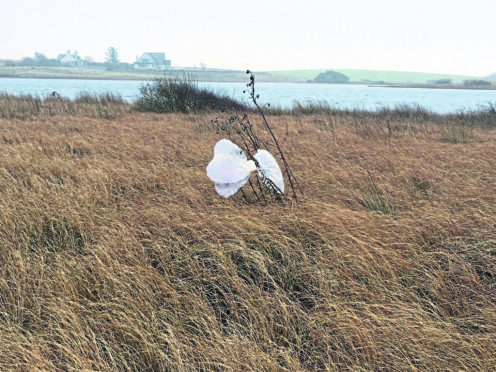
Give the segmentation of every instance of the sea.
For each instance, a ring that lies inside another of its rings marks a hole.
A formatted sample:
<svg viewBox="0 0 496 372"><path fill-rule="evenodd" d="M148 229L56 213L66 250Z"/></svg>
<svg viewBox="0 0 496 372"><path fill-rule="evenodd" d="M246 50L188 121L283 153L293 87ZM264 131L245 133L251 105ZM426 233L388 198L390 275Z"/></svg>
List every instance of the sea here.
<svg viewBox="0 0 496 372"><path fill-rule="evenodd" d="M283 83L273 83L261 82L256 84L256 93L260 95L259 103L288 108L296 102L304 103L326 101L330 106L341 109L356 109L375 110L394 107L400 105L418 105L437 113L453 113L464 111L475 110L496 104L496 90L442 89L385 87L345 84ZM98 93L110 92L119 94L129 102L135 101L140 96L140 87L150 82L144 81L118 80L49 79L23 78L0 78L0 92L18 95L23 94L42 96L56 92L66 97L73 98L81 92ZM243 92L246 88L246 84L241 82L201 82L197 84L219 93L227 94L249 104L249 97Z"/></svg>

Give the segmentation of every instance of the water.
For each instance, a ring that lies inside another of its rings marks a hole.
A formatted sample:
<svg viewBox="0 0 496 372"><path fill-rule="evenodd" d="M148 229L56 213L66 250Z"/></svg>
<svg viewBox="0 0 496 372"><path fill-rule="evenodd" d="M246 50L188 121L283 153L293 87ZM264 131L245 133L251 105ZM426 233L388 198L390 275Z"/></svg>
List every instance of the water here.
<svg viewBox="0 0 496 372"><path fill-rule="evenodd" d="M485 106L490 102L496 104L496 90L469 90L369 87L365 85L343 85L321 84L291 83L256 83L256 89L260 96L260 102L289 107L295 100L303 103L309 101L326 101L332 106L338 108L358 108L372 110L384 107L393 107L400 104L412 105L417 104L439 113L447 113L475 109ZM145 82L139 81L62 79L34 79L0 78L0 91L12 94L21 94L44 95L55 91L70 98L83 91L98 93L108 91L119 94L129 101L133 101L139 96L139 87ZM215 91L226 93L248 103L247 97L242 92L246 87L244 83L239 82L233 83L210 82L198 84L210 88Z"/></svg>

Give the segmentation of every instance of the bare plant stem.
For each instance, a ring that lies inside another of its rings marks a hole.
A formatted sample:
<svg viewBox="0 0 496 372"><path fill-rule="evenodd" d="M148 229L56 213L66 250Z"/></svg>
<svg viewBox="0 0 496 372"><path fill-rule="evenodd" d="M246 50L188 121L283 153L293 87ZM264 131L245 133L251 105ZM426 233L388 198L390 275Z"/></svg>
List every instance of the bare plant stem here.
<svg viewBox="0 0 496 372"><path fill-rule="evenodd" d="M252 183L250 179L249 182L249 183L252 190L257 199L257 201L260 201L260 199L256 191L255 192L255 188ZM266 203L265 195L263 194L263 190L260 189L260 191L265 203Z"/></svg>
<svg viewBox="0 0 496 372"><path fill-rule="evenodd" d="M236 114L232 115L221 127L227 129L230 140L244 149L248 159L253 160L259 169L260 165L253 155L261 148L277 148L280 158L284 166L284 173L289 182L292 191L292 195L295 200L297 199L297 192L303 193L289 165L277 139L271 128L265 115L257 100L258 95L255 95L255 76L249 71L246 72L250 74L250 82L246 86L250 88L249 95L262 119L265 127L272 139L265 142L258 137L255 130L246 113L242 115ZM257 174L256 179L256 187L250 178L249 183L257 202L267 204L273 197L280 201L283 193L270 179L265 178L263 174ZM213 122L217 129L220 125L217 117ZM241 189L244 199L248 201L247 195Z"/></svg>
<svg viewBox="0 0 496 372"><path fill-rule="evenodd" d="M297 198L295 187L299 190L302 195L304 195L295 178L288 164L277 140L267 120L263 111L257 101L258 96L255 93L255 76L249 70L246 72L250 74L250 83L247 85L250 89L250 97L257 109L261 116L265 126L275 143L282 161L284 165L286 174L290 183L293 192L293 196L296 200Z"/></svg>

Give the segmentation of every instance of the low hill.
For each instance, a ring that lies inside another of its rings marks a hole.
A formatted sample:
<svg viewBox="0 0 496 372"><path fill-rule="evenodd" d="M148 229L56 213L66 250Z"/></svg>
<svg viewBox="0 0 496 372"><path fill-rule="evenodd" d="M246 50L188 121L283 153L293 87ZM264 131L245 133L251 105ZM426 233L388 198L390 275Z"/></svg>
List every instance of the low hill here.
<svg viewBox="0 0 496 372"><path fill-rule="evenodd" d="M485 78L487 80L492 81L496 81L496 73L494 73Z"/></svg>
<svg viewBox="0 0 496 372"><path fill-rule="evenodd" d="M352 82L361 82L367 80L367 81L376 82L381 81L391 83L426 83L431 80L450 79L455 83L460 83L467 79L473 79L477 77L470 76L432 73L415 72L393 71L368 70L346 69L313 69L311 70L298 70L276 71L270 71L271 74L285 76L290 76L297 80L312 80L321 73L325 72L328 70L339 72L349 77Z"/></svg>
<svg viewBox="0 0 496 372"><path fill-rule="evenodd" d="M344 84L349 82L349 77L341 73L333 71L327 71L322 73L321 73L315 77L313 81L319 83L331 83Z"/></svg>

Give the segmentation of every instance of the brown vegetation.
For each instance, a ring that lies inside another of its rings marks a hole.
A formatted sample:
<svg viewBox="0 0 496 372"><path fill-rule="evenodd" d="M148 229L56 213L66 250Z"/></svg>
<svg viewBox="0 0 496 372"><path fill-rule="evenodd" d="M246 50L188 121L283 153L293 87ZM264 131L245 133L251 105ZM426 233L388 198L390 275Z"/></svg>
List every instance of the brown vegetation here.
<svg viewBox="0 0 496 372"><path fill-rule="evenodd" d="M210 123L215 114L194 115L134 113L122 109L117 117L104 118L94 115L40 113L29 118L0 118L0 369L5 370L221 370L245 371L354 370L493 370L496 362L496 131L472 127L462 141L450 141L445 128L427 121L382 119L374 116L315 115L269 116L269 120L306 195L299 203L276 203L266 206L246 203L239 195L227 200L218 196L205 171L216 141L223 137L222 129Z"/></svg>

